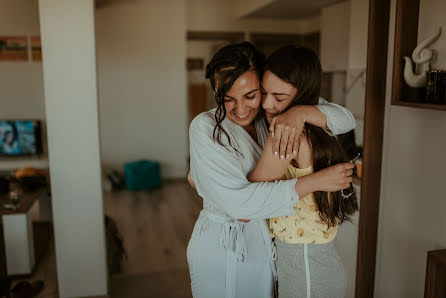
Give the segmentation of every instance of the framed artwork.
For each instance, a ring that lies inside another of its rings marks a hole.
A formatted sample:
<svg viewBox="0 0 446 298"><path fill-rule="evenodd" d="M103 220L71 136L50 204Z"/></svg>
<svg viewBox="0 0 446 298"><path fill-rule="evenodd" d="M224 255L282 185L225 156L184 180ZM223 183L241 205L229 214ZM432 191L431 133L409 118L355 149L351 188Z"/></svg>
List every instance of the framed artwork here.
<svg viewBox="0 0 446 298"><path fill-rule="evenodd" d="M24 36L0 36L0 61L28 61L27 48L27 38Z"/></svg>
<svg viewBox="0 0 446 298"><path fill-rule="evenodd" d="M31 56L33 61L42 61L42 56L41 37L39 36L31 36L30 40L31 48Z"/></svg>

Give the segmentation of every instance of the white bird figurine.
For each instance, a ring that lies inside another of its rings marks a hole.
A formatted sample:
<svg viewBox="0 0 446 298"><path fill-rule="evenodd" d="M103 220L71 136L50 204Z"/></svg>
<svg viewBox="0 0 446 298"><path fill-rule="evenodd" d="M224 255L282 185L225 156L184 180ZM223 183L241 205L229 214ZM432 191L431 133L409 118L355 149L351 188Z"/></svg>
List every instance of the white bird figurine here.
<svg viewBox="0 0 446 298"><path fill-rule="evenodd" d="M432 59L432 50L427 47L437 40L441 33L441 27L439 27L437 31L419 44L412 53L412 60L410 58L408 57L404 57L405 61L404 74L404 79L408 85L415 88L420 87L424 87L426 84L426 79L427 73L430 69L430 63ZM414 73L412 65L412 61L413 59L413 62L419 65L419 74Z"/></svg>

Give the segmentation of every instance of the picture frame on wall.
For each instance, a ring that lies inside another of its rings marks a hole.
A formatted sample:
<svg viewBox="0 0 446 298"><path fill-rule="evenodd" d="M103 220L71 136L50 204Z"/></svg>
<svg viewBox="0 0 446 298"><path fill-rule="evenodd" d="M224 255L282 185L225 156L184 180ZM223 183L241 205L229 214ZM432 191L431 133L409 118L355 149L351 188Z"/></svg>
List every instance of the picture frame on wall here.
<svg viewBox="0 0 446 298"><path fill-rule="evenodd" d="M42 56L41 37L39 36L31 36L30 40L31 48L31 53L32 61L42 61Z"/></svg>
<svg viewBox="0 0 446 298"><path fill-rule="evenodd" d="M28 59L27 48L28 44L26 36L0 36L0 61L27 61Z"/></svg>

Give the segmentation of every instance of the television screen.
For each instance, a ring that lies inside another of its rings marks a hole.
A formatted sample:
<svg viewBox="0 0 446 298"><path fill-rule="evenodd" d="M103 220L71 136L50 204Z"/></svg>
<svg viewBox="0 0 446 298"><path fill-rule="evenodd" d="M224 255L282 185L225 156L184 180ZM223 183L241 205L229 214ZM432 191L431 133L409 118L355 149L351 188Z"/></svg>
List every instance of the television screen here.
<svg viewBox="0 0 446 298"><path fill-rule="evenodd" d="M0 121L0 155L32 155L41 153L41 146L40 125L40 121L24 120L15 120L13 121L9 120L7 121Z"/></svg>

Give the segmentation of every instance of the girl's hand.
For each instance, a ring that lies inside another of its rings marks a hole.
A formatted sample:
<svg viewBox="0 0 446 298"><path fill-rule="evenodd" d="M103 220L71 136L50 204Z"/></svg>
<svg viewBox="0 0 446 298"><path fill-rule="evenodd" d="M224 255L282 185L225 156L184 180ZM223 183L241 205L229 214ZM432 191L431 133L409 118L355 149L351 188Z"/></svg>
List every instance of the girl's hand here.
<svg viewBox="0 0 446 298"><path fill-rule="evenodd" d="M317 178L317 185L316 190L319 191L333 192L338 191L349 188L352 181L353 168L356 166L352 163L348 162L335 165L324 169L314 173Z"/></svg>
<svg viewBox="0 0 446 298"><path fill-rule="evenodd" d="M306 113L303 112L299 106L295 106L287 111L273 118L269 129L272 134L274 139L272 148L275 156L281 159L289 158L297 153L298 149L298 140L301 133L304 125L306 121Z"/></svg>

